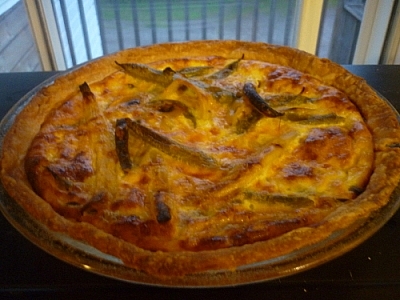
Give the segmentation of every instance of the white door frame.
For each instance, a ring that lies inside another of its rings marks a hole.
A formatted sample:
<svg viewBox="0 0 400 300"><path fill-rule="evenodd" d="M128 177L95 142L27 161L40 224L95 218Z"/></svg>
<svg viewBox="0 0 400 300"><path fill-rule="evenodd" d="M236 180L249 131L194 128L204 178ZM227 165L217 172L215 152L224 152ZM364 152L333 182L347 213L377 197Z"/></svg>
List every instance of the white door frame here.
<svg viewBox="0 0 400 300"><path fill-rule="evenodd" d="M51 0L24 0L25 5L30 22L32 30L37 46L42 65L42 69L45 71L58 70L65 70L66 67L60 37L58 31L53 8Z"/></svg>
<svg viewBox="0 0 400 300"><path fill-rule="evenodd" d="M312 54L316 54L320 25L323 9L324 0L298 0L296 7L296 21L294 22L296 31L295 30L294 38L295 40L293 44L295 48L305 51Z"/></svg>
<svg viewBox="0 0 400 300"><path fill-rule="evenodd" d="M394 0L367 0L365 5L364 12L353 60L353 64L378 64L381 56L390 19L393 7Z"/></svg>
<svg viewBox="0 0 400 300"><path fill-rule="evenodd" d="M386 64L400 64L400 2L397 5L396 11L394 14L394 18L392 22L387 42L385 46L385 50L383 54L381 59L382 59L381 63Z"/></svg>

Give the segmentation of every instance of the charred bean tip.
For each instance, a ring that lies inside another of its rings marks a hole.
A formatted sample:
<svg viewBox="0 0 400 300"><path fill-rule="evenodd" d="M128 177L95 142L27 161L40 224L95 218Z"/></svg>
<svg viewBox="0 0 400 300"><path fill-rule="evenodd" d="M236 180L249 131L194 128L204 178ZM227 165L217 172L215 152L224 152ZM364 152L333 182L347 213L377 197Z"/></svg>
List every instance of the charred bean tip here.
<svg viewBox="0 0 400 300"><path fill-rule="evenodd" d="M364 192L365 189L357 186L352 186L349 188L349 192L350 191L357 195L357 196Z"/></svg>
<svg viewBox="0 0 400 300"><path fill-rule="evenodd" d="M393 143L386 145L387 147L392 148L400 148L400 142L398 143Z"/></svg>
<svg viewBox="0 0 400 300"><path fill-rule="evenodd" d="M164 194L160 192L157 192L155 196L155 201L157 214L156 218L158 223L165 223L171 220L171 216L170 209L164 201Z"/></svg>
<svg viewBox="0 0 400 300"><path fill-rule="evenodd" d="M282 116L285 114L280 112L279 112L270 107L266 101L260 96L256 90L255 86L251 83L245 83L243 87L243 92L248 99L252 106L265 116L273 118L277 117Z"/></svg>
<svg viewBox="0 0 400 300"><path fill-rule="evenodd" d="M125 173L129 171L132 167L132 162L130 158L128 145L129 135L126 119L119 119L116 121L115 136L116 152L122 169Z"/></svg>

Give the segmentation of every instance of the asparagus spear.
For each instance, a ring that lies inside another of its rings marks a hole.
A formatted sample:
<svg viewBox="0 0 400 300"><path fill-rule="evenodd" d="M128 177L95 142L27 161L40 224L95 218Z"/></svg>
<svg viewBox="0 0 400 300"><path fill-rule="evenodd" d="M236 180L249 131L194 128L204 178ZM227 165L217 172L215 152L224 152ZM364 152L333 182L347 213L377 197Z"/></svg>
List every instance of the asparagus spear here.
<svg viewBox="0 0 400 300"><path fill-rule="evenodd" d="M127 137L126 139L127 128L129 128L131 133L146 143L156 148L166 154L177 159L185 162L202 166L208 168L218 168L220 167L216 160L202 151L181 144L165 136L160 134L153 130L142 125L138 122L127 118L116 120L119 126L116 130L116 143L117 151L121 166L123 170L128 170L133 166L130 162L127 144Z"/></svg>

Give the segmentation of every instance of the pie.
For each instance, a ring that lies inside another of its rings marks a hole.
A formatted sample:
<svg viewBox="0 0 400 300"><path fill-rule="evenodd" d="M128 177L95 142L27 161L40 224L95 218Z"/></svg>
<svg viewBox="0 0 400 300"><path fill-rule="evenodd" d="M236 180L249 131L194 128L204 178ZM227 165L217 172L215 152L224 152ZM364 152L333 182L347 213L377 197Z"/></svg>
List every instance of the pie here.
<svg viewBox="0 0 400 300"><path fill-rule="evenodd" d="M130 268L158 278L171 278L221 270L235 270L241 266L281 257L325 240L334 234L369 216L387 204L400 179L400 132L396 113L365 82L334 63L291 48L258 43L231 41L199 41L195 42L162 44L125 50L93 61L63 75L37 93L18 115L4 140L1 164L1 177L5 189L28 213L52 231L60 232L117 258Z"/></svg>

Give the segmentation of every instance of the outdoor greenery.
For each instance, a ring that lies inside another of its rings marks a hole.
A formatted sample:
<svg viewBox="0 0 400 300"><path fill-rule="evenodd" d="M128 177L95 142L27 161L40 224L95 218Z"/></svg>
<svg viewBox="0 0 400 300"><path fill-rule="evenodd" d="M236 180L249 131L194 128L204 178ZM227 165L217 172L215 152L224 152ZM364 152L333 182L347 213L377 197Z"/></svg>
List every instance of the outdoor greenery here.
<svg viewBox="0 0 400 300"><path fill-rule="evenodd" d="M149 23L153 20L157 22L157 27L163 27L167 26L169 15L173 21L183 21L187 18L190 20L200 20L204 18L219 18L220 7L223 6L224 20L232 20L237 18L238 8L240 7L241 17L251 16L254 12L256 8L259 13L264 13L268 14L272 0L238 0L230 0L226 1L222 0L156 0L122 0L118 1L108 0L98 0L100 14L104 20L115 20L119 15L120 20L129 21L133 21L133 6L136 5L138 18L141 23ZM289 1L284 1L280 0L275 2L275 8L277 13L285 14ZM255 8L256 3L259 5Z"/></svg>

